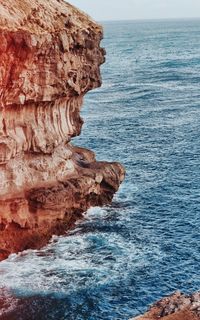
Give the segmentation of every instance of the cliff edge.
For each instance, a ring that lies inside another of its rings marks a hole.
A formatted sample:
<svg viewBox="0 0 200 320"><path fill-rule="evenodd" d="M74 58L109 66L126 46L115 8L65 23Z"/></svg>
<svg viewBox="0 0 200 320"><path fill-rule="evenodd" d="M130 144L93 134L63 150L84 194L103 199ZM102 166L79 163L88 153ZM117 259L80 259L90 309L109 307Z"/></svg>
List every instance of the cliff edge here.
<svg viewBox="0 0 200 320"><path fill-rule="evenodd" d="M83 101L83 97L88 91L101 86L100 66L104 61L105 50L100 47L100 42L102 38L102 28L79 10L62 0L2 0L0 4L0 259L6 258L9 254L30 248L38 248L45 244L53 234L62 234L91 206L109 204L124 178L124 168L117 163L96 162L94 152L73 146L70 142L71 138L80 134L83 121L80 116L80 109Z"/></svg>

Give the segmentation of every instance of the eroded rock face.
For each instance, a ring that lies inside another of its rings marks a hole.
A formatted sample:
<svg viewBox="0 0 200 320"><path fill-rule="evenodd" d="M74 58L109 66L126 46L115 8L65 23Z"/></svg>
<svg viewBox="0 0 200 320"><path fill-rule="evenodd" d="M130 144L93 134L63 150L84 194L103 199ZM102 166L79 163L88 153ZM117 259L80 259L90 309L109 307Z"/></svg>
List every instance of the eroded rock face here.
<svg viewBox="0 0 200 320"><path fill-rule="evenodd" d="M80 116L80 111L85 93L101 85L100 66L104 61L105 51L99 46L102 38L102 28L86 15L62 0L37 0L33 1L23 0L2 0L0 4L0 252L1 258L6 257L9 253L40 246L46 243L53 233L61 233L71 226L78 217L90 206L110 203L124 177L124 169L120 164L96 162L94 154L90 151L73 146L70 142L71 138L80 134L83 121Z"/></svg>
<svg viewBox="0 0 200 320"><path fill-rule="evenodd" d="M137 317L131 320L157 320L161 319L166 320L196 320L200 319L200 292L195 293L191 295L185 295L178 291L172 295L159 301L153 305L152 305L150 309L145 315Z"/></svg>

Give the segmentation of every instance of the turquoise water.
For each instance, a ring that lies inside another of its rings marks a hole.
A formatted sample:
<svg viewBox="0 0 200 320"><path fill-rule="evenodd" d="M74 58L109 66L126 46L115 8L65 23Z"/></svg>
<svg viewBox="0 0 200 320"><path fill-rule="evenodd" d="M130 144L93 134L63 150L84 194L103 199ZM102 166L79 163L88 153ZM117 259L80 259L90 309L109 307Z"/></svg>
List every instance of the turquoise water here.
<svg viewBox="0 0 200 320"><path fill-rule="evenodd" d="M127 170L127 177L112 205L108 207L90 209L84 220L79 222L75 230L65 237L54 237L49 245L40 251L28 251L19 255L14 255L0 264L0 276L1 298L8 302L0 311L0 319L17 320L33 319L100 320L125 320L144 311L150 303L178 289L188 292L200 289L200 221L199 217L200 207L200 48L200 21L196 20L177 21L115 22L105 24L105 39L103 43L107 51L107 62L102 68L104 86L87 95L82 113L85 123L82 134L74 143L93 149L96 153L99 160L116 160L122 162Z"/></svg>

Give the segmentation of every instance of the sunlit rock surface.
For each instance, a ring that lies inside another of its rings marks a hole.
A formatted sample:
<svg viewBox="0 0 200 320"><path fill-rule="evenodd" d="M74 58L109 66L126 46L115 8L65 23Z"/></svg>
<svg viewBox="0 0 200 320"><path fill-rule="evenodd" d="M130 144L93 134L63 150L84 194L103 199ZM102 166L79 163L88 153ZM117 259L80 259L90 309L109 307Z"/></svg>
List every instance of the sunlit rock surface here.
<svg viewBox="0 0 200 320"><path fill-rule="evenodd" d="M102 28L86 15L62 0L36 0L32 1L24 0L2 0L0 4L0 259L6 258L10 253L20 251L24 249L39 247L45 244L53 233L62 233L67 230L88 207L110 203L124 177L124 169L119 163L112 163L96 162L93 152L73 146L70 142L71 138L80 134L83 121L80 116L80 111L85 93L101 85L100 66L104 61L105 51L99 46L102 38Z"/></svg>
<svg viewBox="0 0 200 320"><path fill-rule="evenodd" d="M132 320L157 320L161 319L166 320L196 320L200 319L200 292L195 293L191 295L185 295L177 291L176 293L155 303L145 315L141 316L131 319Z"/></svg>

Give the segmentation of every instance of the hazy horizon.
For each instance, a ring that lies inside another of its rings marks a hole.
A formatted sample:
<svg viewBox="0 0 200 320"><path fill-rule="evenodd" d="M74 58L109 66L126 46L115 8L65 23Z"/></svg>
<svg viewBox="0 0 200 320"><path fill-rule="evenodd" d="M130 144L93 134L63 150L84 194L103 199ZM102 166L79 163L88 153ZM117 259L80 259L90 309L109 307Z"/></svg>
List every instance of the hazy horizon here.
<svg viewBox="0 0 200 320"><path fill-rule="evenodd" d="M181 20L200 20L200 16L198 17L199 16L194 17L196 16L192 17L174 17L158 18L141 18L125 19L103 19L99 20L96 19L97 22L124 22L122 21L126 22L143 21L157 21L172 20L176 20L174 21ZM91 14L90 16L92 17ZM85 13L87 13L86 11Z"/></svg>
<svg viewBox="0 0 200 320"><path fill-rule="evenodd" d="M88 14L93 18L98 21L106 21L129 20L150 20L173 19L196 19L200 18L200 0L150 0L126 0L119 2L114 1L116 0L109 0L93 1L91 4L91 0L69 0L69 2L74 5Z"/></svg>

